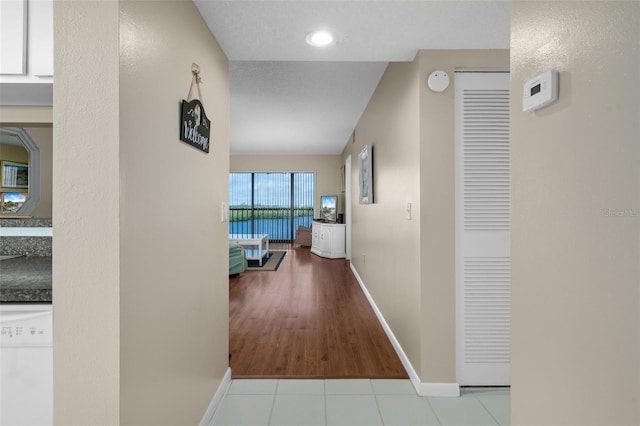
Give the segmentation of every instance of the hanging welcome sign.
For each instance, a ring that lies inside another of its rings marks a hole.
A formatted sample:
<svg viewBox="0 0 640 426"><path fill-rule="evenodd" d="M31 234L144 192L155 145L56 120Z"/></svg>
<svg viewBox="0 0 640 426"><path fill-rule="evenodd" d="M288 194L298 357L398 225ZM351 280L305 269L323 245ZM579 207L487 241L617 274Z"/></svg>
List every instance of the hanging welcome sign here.
<svg viewBox="0 0 640 426"><path fill-rule="evenodd" d="M207 117L200 101L196 99L190 102L182 100L181 117L181 126L180 139L185 142L207 153L209 152L210 128L210 122Z"/></svg>
<svg viewBox="0 0 640 426"><path fill-rule="evenodd" d="M187 100L182 100L181 105L180 128L180 140L189 144L207 153L209 153L211 123L206 114L203 106L200 100L196 99L189 101L194 83L198 90L199 97L201 98L199 83L202 81L199 75L199 67L195 62L192 66L193 77Z"/></svg>

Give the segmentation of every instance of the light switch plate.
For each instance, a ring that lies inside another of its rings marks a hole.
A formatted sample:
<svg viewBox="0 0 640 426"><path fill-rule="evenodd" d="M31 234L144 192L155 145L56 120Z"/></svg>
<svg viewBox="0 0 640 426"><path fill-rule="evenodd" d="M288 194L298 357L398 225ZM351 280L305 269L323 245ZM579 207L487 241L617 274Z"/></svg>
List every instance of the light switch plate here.
<svg viewBox="0 0 640 426"><path fill-rule="evenodd" d="M222 202L221 205L221 222L228 222L230 213L229 212L229 204L226 202Z"/></svg>

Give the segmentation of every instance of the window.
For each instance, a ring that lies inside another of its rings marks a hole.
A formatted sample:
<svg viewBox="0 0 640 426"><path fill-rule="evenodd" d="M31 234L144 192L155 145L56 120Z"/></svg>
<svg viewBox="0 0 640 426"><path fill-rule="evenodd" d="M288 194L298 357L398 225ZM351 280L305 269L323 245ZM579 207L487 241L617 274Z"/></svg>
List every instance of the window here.
<svg viewBox="0 0 640 426"><path fill-rule="evenodd" d="M229 234L269 234L270 241L277 241L288 242L293 241L298 226L311 226L314 210L315 176L314 172L231 172L229 182L230 217L229 228Z"/></svg>
<svg viewBox="0 0 640 426"><path fill-rule="evenodd" d="M11 192L0 192L0 212L5 213L16 213L22 207L25 202L27 197L25 193Z"/></svg>

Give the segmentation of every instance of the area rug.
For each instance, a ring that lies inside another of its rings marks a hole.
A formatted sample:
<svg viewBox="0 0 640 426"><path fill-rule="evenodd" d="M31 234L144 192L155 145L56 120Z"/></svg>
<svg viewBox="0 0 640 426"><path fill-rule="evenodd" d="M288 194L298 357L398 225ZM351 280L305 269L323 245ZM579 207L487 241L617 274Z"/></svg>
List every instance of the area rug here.
<svg viewBox="0 0 640 426"><path fill-rule="evenodd" d="M266 259L263 259L263 264L264 265L260 266L258 260L248 260L248 264L247 271L276 271L280 265L286 253L285 251L270 251Z"/></svg>

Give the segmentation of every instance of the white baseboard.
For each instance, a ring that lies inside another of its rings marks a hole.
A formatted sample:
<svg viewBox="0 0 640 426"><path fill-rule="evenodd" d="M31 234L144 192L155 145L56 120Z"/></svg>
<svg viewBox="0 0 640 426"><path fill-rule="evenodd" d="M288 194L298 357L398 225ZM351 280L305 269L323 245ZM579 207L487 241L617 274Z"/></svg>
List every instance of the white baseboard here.
<svg viewBox="0 0 640 426"><path fill-rule="evenodd" d="M460 386L456 383L433 383L425 382L420 384L420 389L418 393L421 396L428 396L459 397L460 395Z"/></svg>
<svg viewBox="0 0 640 426"><path fill-rule="evenodd" d="M460 396L460 386L456 383L422 383L420 378L416 372L403 349L390 328L358 273L354 265L350 261L350 267L355 277L367 299L370 304L390 341L407 373L414 388L419 396Z"/></svg>
<svg viewBox="0 0 640 426"><path fill-rule="evenodd" d="M231 370L228 366L227 369L219 386L215 393L200 422L199 426L209 426L213 425L215 413L222 401L228 390L231 383Z"/></svg>

